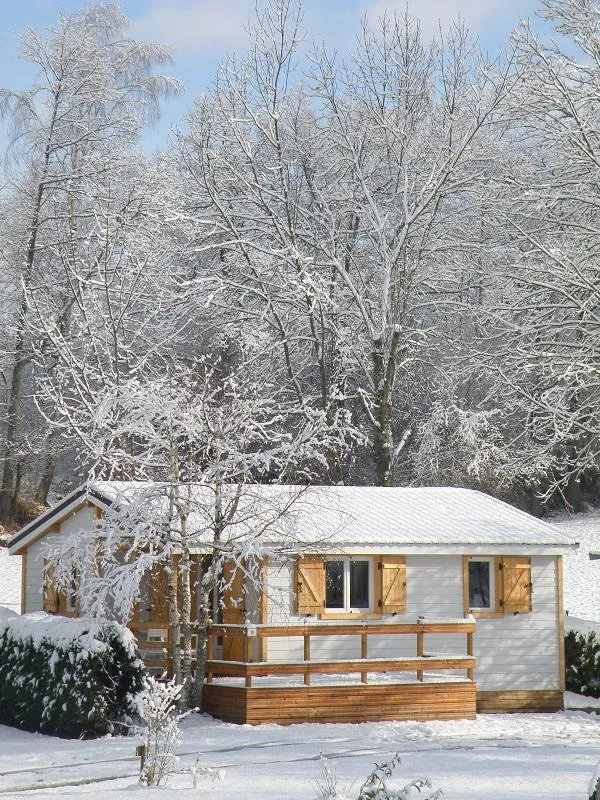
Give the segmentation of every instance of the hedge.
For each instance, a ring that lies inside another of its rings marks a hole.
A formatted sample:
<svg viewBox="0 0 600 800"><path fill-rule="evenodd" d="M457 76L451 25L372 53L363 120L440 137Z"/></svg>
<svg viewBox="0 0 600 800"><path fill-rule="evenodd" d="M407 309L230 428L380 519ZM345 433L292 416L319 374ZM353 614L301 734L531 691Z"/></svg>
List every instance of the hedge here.
<svg viewBox="0 0 600 800"><path fill-rule="evenodd" d="M566 689L583 695L595 697L600 697L600 642L595 632L583 633L571 629L565 636Z"/></svg>
<svg viewBox="0 0 600 800"><path fill-rule="evenodd" d="M113 622L100 623L82 619L72 619L36 612L19 617L0 617L0 723L31 731L72 738L100 736L126 727L128 718L135 713L134 696L143 688L144 666L138 657L133 636L125 627Z"/></svg>

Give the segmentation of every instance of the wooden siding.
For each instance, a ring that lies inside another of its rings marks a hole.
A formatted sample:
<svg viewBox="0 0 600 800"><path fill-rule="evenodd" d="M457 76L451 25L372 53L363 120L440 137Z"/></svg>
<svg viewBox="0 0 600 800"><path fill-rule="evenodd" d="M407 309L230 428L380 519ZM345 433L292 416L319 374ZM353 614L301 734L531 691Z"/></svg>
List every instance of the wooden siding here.
<svg viewBox="0 0 600 800"><path fill-rule="evenodd" d="M477 707L477 712L482 713L534 712L545 712L561 710L564 708L564 697L561 690L526 690L524 691L477 691L476 695Z"/></svg>
<svg viewBox="0 0 600 800"><path fill-rule="evenodd" d="M246 688L212 684L205 685L203 692L203 706L205 711L223 720L241 724L319 722L341 722L346 723L393 720L474 719L476 707L475 683L458 683L398 684L313 687L266 688Z"/></svg>

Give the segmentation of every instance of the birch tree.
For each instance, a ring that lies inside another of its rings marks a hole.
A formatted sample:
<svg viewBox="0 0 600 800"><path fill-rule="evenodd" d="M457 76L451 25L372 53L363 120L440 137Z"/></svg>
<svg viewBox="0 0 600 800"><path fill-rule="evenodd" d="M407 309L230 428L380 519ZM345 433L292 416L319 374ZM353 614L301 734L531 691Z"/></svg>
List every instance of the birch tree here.
<svg viewBox="0 0 600 800"><path fill-rule="evenodd" d="M170 63L169 52L161 46L135 42L125 36L127 21L115 5L100 5L61 17L58 26L43 34L28 28L21 37L21 58L37 70L38 77L31 89L23 92L3 91L1 96L3 112L9 123L15 167L13 190L25 212L10 245L10 256L17 266L21 286L15 309L9 371L1 490L0 516L11 517L20 492L19 452L23 388L31 357L31 341L28 335L29 293L34 282L43 280L49 236L48 227L57 219L67 220L69 225L76 226L84 184L111 167L113 151L136 141L144 121L157 117L159 97L179 89L177 81L152 74L154 66Z"/></svg>
<svg viewBox="0 0 600 800"><path fill-rule="evenodd" d="M320 414L307 415L299 422L284 417L302 415L294 405L286 409L284 399L275 389L264 396L248 382L216 380L213 370L199 364L193 369L177 367L169 377L145 381L129 380L101 397L93 420L73 419L72 426L81 425L80 438L96 456L96 475L128 474L138 481L107 484L110 492L116 486L115 511L108 511L97 529L75 534L47 553L58 586L67 586L75 570L80 578L79 596L82 614L98 617L114 616L128 622L145 580L156 580L157 568L166 571L173 677L186 683L186 699L200 704L204 671L208 623L219 614L219 602L238 569L255 588L261 587L260 559L265 553L262 540L277 529L280 549L299 543L286 527L286 516L304 489L287 486L272 500L254 482L277 475L279 482L304 470L307 479L322 450L322 438L329 434ZM198 643L194 653L191 646L194 634Z"/></svg>

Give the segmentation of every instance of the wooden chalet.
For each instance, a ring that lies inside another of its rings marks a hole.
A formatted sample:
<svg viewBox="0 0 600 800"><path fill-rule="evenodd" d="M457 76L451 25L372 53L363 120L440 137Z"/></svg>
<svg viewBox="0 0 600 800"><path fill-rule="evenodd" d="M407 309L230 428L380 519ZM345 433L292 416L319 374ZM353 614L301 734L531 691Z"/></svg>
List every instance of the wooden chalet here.
<svg viewBox="0 0 600 800"><path fill-rule="evenodd" d="M260 590L239 571L229 577L220 620L211 626L204 700L206 710L217 717L238 723L472 718L477 711L557 710L563 707L564 669L562 586L562 554L577 544L560 530L482 493L462 489L432 488L314 487L302 493L281 525L266 537ZM21 530L11 541L11 553L23 555L22 612L44 610L69 615L77 614L75 599L56 592L44 575L44 544L47 538L91 530L106 509L130 501L140 485L117 483L100 483L80 488ZM144 583L135 617L130 624L148 668L158 671L168 670L170 646L164 575L155 573ZM293 489L283 486L250 486L253 503L273 504ZM277 550L278 536L286 536L286 556ZM200 503L208 487L194 487ZM298 556L289 556L291 541L296 543Z"/></svg>

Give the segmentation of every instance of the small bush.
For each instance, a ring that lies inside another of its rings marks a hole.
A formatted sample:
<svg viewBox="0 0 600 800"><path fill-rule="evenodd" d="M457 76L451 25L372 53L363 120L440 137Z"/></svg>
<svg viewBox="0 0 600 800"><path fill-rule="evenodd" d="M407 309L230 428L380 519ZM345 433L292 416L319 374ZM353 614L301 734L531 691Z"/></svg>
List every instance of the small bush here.
<svg viewBox="0 0 600 800"><path fill-rule="evenodd" d="M392 789L386 783L392 776L396 767L402 762L397 752L391 760L375 766L360 788L357 800L409 800L418 796L423 800L439 800L444 791L440 789L433 791L431 781L426 778L420 778L412 781L400 789ZM321 753L321 778L315 783L318 794L317 800L349 800L350 796L349 792L339 792L337 785L337 778L325 757Z"/></svg>
<svg viewBox="0 0 600 800"><path fill-rule="evenodd" d="M0 723L28 730L71 738L103 735L125 725L127 718L136 712L134 697L143 687L144 668L136 653L135 640L128 630L115 622L99 623L78 619L68 619L38 612L0 622Z"/></svg>
<svg viewBox="0 0 600 800"><path fill-rule="evenodd" d="M600 643L594 631L586 634L575 631L569 631L565 637L566 690L593 697L600 697Z"/></svg>
<svg viewBox="0 0 600 800"><path fill-rule="evenodd" d="M179 714L178 707L184 685L173 682L164 683L150 676L146 679L144 690L137 697L138 714L147 725L145 741L146 749L146 759L140 775L140 781L149 786L160 786L174 770L179 759L176 754L177 749L181 743L182 736L179 721L188 714Z"/></svg>

